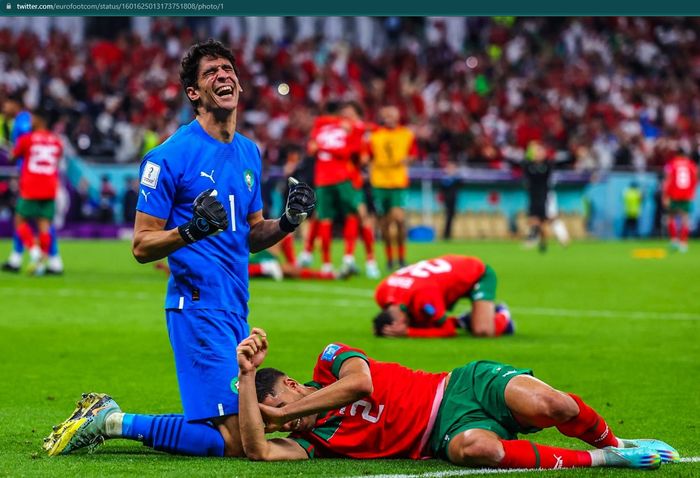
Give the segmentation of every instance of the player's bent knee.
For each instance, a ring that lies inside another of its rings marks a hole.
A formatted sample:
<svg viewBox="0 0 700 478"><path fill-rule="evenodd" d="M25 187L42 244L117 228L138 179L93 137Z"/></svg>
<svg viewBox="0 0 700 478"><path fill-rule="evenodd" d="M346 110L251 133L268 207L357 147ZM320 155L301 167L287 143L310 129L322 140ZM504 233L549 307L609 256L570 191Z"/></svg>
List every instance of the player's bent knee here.
<svg viewBox="0 0 700 478"><path fill-rule="evenodd" d="M540 414L545 416L558 423L563 423L574 418L579 414L579 410L577 404L572 398L565 394L556 390L552 390L539 394L538 399L538 404L541 409Z"/></svg>
<svg viewBox="0 0 700 478"><path fill-rule="evenodd" d="M451 462L455 464L466 466L497 466L502 460L504 456L504 452L503 447L498 437L495 433L485 430L474 429L463 432L451 441L448 448L448 455Z"/></svg>

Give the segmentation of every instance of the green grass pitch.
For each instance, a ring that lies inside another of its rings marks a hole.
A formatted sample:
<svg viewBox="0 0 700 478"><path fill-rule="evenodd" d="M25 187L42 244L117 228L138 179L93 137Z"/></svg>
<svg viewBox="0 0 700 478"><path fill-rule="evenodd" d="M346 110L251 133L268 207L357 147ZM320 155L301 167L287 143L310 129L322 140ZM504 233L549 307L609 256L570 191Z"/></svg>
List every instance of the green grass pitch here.
<svg viewBox="0 0 700 478"><path fill-rule="evenodd" d="M580 242L565 250L555 246L546 254L524 250L515 242L456 242L408 245L411 262L449 252L480 256L498 273L498 299L509 303L517 326L515 336L493 340L479 340L464 336L454 339L410 340L375 339L371 334L370 319L376 311L372 298L375 282L359 276L344 282L254 281L251 286L251 324L266 328L272 346L267 365L282 368L300 380L308 379L316 356L328 342L340 341L364 348L372 357L432 371L449 370L474 359L487 358L533 368L538 377L561 389L578 393L607 419L619 437L655 437L672 443L686 459L700 456L700 245L692 242L689 254L672 254L663 259L636 259L631 256L634 248L664 248L661 242ZM114 439L93 453L48 458L41 449L42 438L71 411L82 391L110 392L126 412L171 413L180 411L178 391L162 308L165 285L164 273L133 261L128 242L90 242L64 241L61 246L67 269L65 277L41 278L4 274L0 278L0 476L354 476L386 474L456 476L464 470L440 461L383 460L379 461L325 460L290 463L253 463L243 460L188 458L156 453L134 442ZM698 460L664 467L648 476L700 476ZM547 444L572 447L585 445L550 430L527 437ZM550 472L568 476L628 476L642 474L624 470L597 469ZM5 257L10 247L9 241L0 242L0 257Z"/></svg>

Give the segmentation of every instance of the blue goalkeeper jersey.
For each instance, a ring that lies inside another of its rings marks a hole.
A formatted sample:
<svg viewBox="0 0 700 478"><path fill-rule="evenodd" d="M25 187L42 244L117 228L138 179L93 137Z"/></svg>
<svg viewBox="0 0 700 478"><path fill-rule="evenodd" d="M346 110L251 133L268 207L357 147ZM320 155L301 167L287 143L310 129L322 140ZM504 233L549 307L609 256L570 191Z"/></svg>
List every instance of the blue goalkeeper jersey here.
<svg viewBox="0 0 700 478"><path fill-rule="evenodd" d="M249 227L247 216L262 209L260 188L261 160L257 146L242 134L236 133L231 143L223 143L209 136L196 119L176 131L166 142L150 151L143 159L140 171L140 189L137 211L166 220L166 229L172 229L192 219L192 203L201 192L208 189L215 189L221 202L229 215L229 227L224 231L186 246L170 254L168 260L171 271L165 304L165 309L224 309L247 316L248 288Z"/></svg>

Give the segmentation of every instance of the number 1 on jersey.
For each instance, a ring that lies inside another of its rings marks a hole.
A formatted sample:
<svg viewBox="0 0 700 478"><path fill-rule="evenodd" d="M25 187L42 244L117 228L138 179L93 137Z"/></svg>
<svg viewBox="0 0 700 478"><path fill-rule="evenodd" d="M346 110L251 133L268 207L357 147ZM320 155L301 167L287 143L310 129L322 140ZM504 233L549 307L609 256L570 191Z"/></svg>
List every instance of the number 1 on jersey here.
<svg viewBox="0 0 700 478"><path fill-rule="evenodd" d="M235 198L233 194L229 194L229 200L231 211L231 229L234 233L236 230L236 224L235 203Z"/></svg>

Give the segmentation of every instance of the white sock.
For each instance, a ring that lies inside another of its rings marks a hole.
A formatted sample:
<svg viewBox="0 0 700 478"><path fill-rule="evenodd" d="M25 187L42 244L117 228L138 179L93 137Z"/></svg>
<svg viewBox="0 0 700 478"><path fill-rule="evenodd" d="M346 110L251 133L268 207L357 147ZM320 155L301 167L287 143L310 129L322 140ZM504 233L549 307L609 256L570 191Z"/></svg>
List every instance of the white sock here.
<svg viewBox="0 0 700 478"><path fill-rule="evenodd" d="M51 256L48 258L48 262L47 264L49 268L55 271L62 271L64 267L63 264L61 257L58 255L54 255L56 256Z"/></svg>
<svg viewBox="0 0 700 478"><path fill-rule="evenodd" d="M604 466L606 463L604 450L593 450L588 452L591 457L591 467L597 467Z"/></svg>
<svg viewBox="0 0 700 478"><path fill-rule="evenodd" d="M22 263L22 254L17 252L18 251L12 251L10 254L7 262L13 267L21 267Z"/></svg>
<svg viewBox="0 0 700 478"><path fill-rule="evenodd" d="M124 413L116 412L111 414L106 418L105 423L105 432L107 437L114 438L122 436L122 425Z"/></svg>
<svg viewBox="0 0 700 478"><path fill-rule="evenodd" d="M29 253L30 259L33 262L37 262L41 259L42 255L41 249L37 246L35 246L30 249Z"/></svg>

